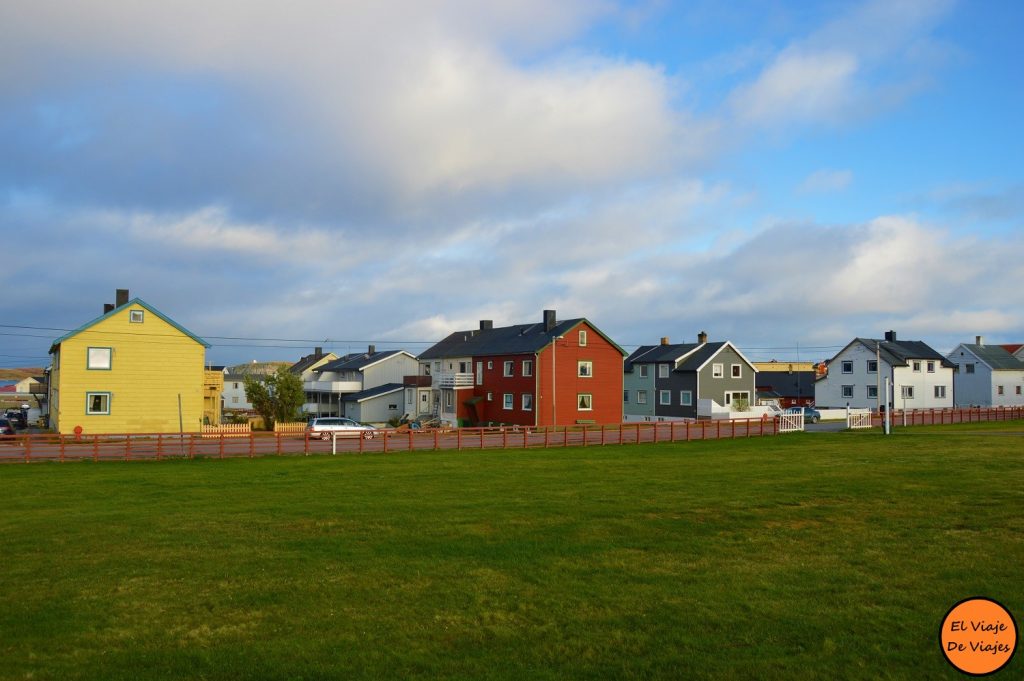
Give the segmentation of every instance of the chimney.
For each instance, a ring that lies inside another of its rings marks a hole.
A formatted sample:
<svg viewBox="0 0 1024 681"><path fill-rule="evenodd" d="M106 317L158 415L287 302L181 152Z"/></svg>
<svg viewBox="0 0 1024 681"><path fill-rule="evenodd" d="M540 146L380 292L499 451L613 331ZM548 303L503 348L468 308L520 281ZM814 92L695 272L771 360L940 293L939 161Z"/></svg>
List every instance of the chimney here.
<svg viewBox="0 0 1024 681"><path fill-rule="evenodd" d="M896 332L894 330L890 330L885 333L885 341L890 342L896 342L897 338Z"/></svg>
<svg viewBox="0 0 1024 681"><path fill-rule="evenodd" d="M116 289L115 306L119 308L120 307L127 304L129 301L129 289Z"/></svg>
<svg viewBox="0 0 1024 681"><path fill-rule="evenodd" d="M661 338L661 345L669 345L669 337L666 336Z"/></svg>
<svg viewBox="0 0 1024 681"><path fill-rule="evenodd" d="M493 329L493 320L480 320L479 325L479 330L489 330Z"/></svg>
<svg viewBox="0 0 1024 681"><path fill-rule="evenodd" d="M697 337L698 343L702 344L706 344L708 339L708 334L704 331L699 332Z"/></svg>
<svg viewBox="0 0 1024 681"><path fill-rule="evenodd" d="M984 344L984 340L983 336L979 335L977 336L976 337L976 345L981 346L985 345Z"/></svg>
<svg viewBox="0 0 1024 681"><path fill-rule="evenodd" d="M543 316L544 330L549 333L553 331L556 325L556 310L543 310Z"/></svg>
<svg viewBox="0 0 1024 681"><path fill-rule="evenodd" d="M314 350L314 358L316 359L320 359L323 355L322 347L315 347Z"/></svg>
<svg viewBox="0 0 1024 681"><path fill-rule="evenodd" d="M368 353L369 355L373 355L376 351L375 345L371 344L368 347Z"/></svg>
<svg viewBox="0 0 1024 681"><path fill-rule="evenodd" d="M103 306L103 310L104 314L106 314L110 312L115 309L115 308L114 304L106 303Z"/></svg>

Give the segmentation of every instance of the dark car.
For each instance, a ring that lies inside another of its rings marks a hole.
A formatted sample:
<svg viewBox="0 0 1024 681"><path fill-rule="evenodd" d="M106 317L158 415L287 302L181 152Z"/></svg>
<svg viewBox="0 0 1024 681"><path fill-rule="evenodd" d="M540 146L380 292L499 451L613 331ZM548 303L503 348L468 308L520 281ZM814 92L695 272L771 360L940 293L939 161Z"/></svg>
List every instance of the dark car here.
<svg viewBox="0 0 1024 681"><path fill-rule="evenodd" d="M4 417L0 417L0 435L15 435L16 433L14 426L8 418Z"/></svg>
<svg viewBox="0 0 1024 681"><path fill-rule="evenodd" d="M784 413L795 414L803 413L805 423L818 423L821 418L821 413L817 410L811 407L794 406L786 409Z"/></svg>
<svg viewBox="0 0 1024 681"><path fill-rule="evenodd" d="M8 410L3 418L7 419L10 423L11 426L17 429L23 429L27 427L26 419L22 412L13 410Z"/></svg>

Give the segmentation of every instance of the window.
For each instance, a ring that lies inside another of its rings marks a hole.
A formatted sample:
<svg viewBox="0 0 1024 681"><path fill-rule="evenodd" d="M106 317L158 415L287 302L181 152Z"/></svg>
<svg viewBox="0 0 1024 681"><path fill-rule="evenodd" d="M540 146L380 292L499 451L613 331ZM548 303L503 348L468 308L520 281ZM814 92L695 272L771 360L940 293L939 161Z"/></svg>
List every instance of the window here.
<svg viewBox="0 0 1024 681"><path fill-rule="evenodd" d="M842 385L842 398L853 398L854 385Z"/></svg>
<svg viewBox="0 0 1024 681"><path fill-rule="evenodd" d="M742 378L742 365L738 364L731 364L731 378Z"/></svg>
<svg viewBox="0 0 1024 681"><path fill-rule="evenodd" d="M580 330L578 334L578 345L581 347L587 347L587 330Z"/></svg>
<svg viewBox="0 0 1024 681"><path fill-rule="evenodd" d="M683 406L692 406L692 391L684 390L680 392L680 404Z"/></svg>
<svg viewBox="0 0 1024 681"><path fill-rule="evenodd" d="M239 390L239 382L234 382L233 384L233 388L237 390L238 388Z"/></svg>
<svg viewBox="0 0 1024 681"><path fill-rule="evenodd" d="M527 377L532 377L533 364L532 360L522 360L522 376Z"/></svg>
<svg viewBox="0 0 1024 681"><path fill-rule="evenodd" d="M1017 395L1021 395L1022 393L1022 386L1018 385L1017 387L1016 385L1015 394Z"/></svg>
<svg viewBox="0 0 1024 681"><path fill-rule="evenodd" d="M434 368L435 372L439 373L441 370L441 362L439 361L435 361L434 364Z"/></svg>
<svg viewBox="0 0 1024 681"><path fill-rule="evenodd" d="M449 408L453 407L453 395L454 391L449 390L445 392L445 406Z"/></svg>
<svg viewBox="0 0 1024 681"><path fill-rule="evenodd" d="M998 386L997 387L997 395L1003 395L1004 393L1004 386L1000 385Z"/></svg>
<svg viewBox="0 0 1024 681"><path fill-rule="evenodd" d="M483 362L478 361L476 364L476 375L475 379L476 385L483 385Z"/></svg>
<svg viewBox="0 0 1024 681"><path fill-rule="evenodd" d="M86 392L86 413L89 415L110 415L110 400L111 394L108 392Z"/></svg>
<svg viewBox="0 0 1024 681"><path fill-rule="evenodd" d="M841 369L843 374L853 374L853 361L842 361L841 365Z"/></svg>
<svg viewBox="0 0 1024 681"><path fill-rule="evenodd" d="M934 388L934 398L946 398L946 386L942 385L935 385Z"/></svg>
<svg viewBox="0 0 1024 681"><path fill-rule="evenodd" d="M878 385L868 385L866 392L867 398L872 399L877 399L878 395Z"/></svg>
<svg viewBox="0 0 1024 681"><path fill-rule="evenodd" d="M144 310L131 310L129 314L129 323L143 323L144 319Z"/></svg>
<svg viewBox="0 0 1024 681"><path fill-rule="evenodd" d="M471 369L470 368L471 363L463 361L459 363L459 373L469 373Z"/></svg>
<svg viewBox="0 0 1024 681"><path fill-rule="evenodd" d="M671 390L659 390L659 405L671 405Z"/></svg>
<svg viewBox="0 0 1024 681"><path fill-rule="evenodd" d="M623 394L623 402L628 404L629 400L629 391L628 389L624 389Z"/></svg>
<svg viewBox="0 0 1024 681"><path fill-rule="evenodd" d="M867 360L866 364L867 368L867 373L877 373L878 369L878 364L877 360Z"/></svg>
<svg viewBox="0 0 1024 681"><path fill-rule="evenodd" d="M638 390L637 393L637 401L636 399L637 404L647 404L647 390Z"/></svg>
<svg viewBox="0 0 1024 681"><path fill-rule="evenodd" d="M512 393L504 393L503 396L503 408L506 410L512 410L514 407L514 397Z"/></svg>
<svg viewBox="0 0 1024 681"><path fill-rule="evenodd" d="M238 396L234 396L231 398L231 402L234 404L240 403L239 402L239 398Z"/></svg>
<svg viewBox="0 0 1024 681"><path fill-rule="evenodd" d="M521 398L522 410L525 411L532 411L533 405L533 394L522 394Z"/></svg>
<svg viewBox="0 0 1024 681"><path fill-rule="evenodd" d="M491 360L487 361L487 368L488 370L492 370L493 368L493 362L494 361Z"/></svg>
<svg viewBox="0 0 1024 681"><path fill-rule="evenodd" d="M724 377L724 364L718 363L713 364L713 368L712 372L713 378L720 378Z"/></svg>
<svg viewBox="0 0 1024 681"><path fill-rule="evenodd" d="M592 362L588 361L578 361L578 377L592 377Z"/></svg>
<svg viewBox="0 0 1024 681"><path fill-rule="evenodd" d="M504 362L503 376L510 377L514 375L514 361L509 360Z"/></svg>
<svg viewBox="0 0 1024 681"><path fill-rule="evenodd" d="M487 392L486 400L489 402L493 401L493 392Z"/></svg>
<svg viewBox="0 0 1024 681"><path fill-rule="evenodd" d="M927 372L930 373L934 373L935 371L935 363L934 361L931 361L927 362Z"/></svg>
<svg viewBox="0 0 1024 681"><path fill-rule="evenodd" d="M640 378L647 378L649 375L649 366L642 363L639 367L639 374Z"/></svg>
<svg viewBox="0 0 1024 681"><path fill-rule="evenodd" d="M668 378L670 366L667 364L658 364L658 378Z"/></svg>
<svg viewBox="0 0 1024 681"><path fill-rule="evenodd" d="M912 367L914 372L920 372L921 370L921 362L919 361L915 361L912 363Z"/></svg>
<svg viewBox="0 0 1024 681"><path fill-rule="evenodd" d="M901 386L901 395L903 399L914 399L914 386Z"/></svg>
<svg viewBox="0 0 1024 681"><path fill-rule="evenodd" d="M91 370L111 370L111 365L112 348L107 347L89 347L87 351L87 368Z"/></svg>
<svg viewBox="0 0 1024 681"><path fill-rule="evenodd" d="M975 364L973 363L967 363L965 366L966 370L965 371L966 374L974 374L975 372Z"/></svg>
<svg viewBox="0 0 1024 681"><path fill-rule="evenodd" d="M592 410L592 396L593 395L589 394L582 393L577 395L578 410L583 411L588 411Z"/></svg>

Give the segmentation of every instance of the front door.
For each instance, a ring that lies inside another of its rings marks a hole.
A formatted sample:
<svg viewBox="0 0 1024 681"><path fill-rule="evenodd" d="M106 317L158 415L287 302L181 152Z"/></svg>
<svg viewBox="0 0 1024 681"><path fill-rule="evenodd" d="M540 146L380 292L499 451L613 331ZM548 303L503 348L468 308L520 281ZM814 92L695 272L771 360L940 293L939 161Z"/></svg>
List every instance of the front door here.
<svg viewBox="0 0 1024 681"><path fill-rule="evenodd" d="M430 405L429 400L430 390L421 390L419 396L419 403L418 414L428 414L430 411Z"/></svg>

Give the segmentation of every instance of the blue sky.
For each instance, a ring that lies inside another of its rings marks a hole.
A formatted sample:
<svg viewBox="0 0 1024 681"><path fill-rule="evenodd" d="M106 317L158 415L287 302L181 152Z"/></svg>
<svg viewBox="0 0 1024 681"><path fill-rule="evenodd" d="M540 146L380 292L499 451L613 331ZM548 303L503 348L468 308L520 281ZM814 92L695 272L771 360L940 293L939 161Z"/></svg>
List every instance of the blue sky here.
<svg viewBox="0 0 1024 681"><path fill-rule="evenodd" d="M50 340L94 317L124 287L212 343L211 363L294 358L318 345L344 353L369 343L418 351L452 331L492 318L498 326L538 319L546 308L564 318L586 316L627 348L666 336L683 343L705 329L712 339L731 339L756 359L826 359L855 336L880 337L888 328L944 350L983 334L989 342L1024 342L1024 134L1024 80L1019 36L1024 5L1012 1L734 2L435 1L246 3L188 0L172 4L41 1L0 6L0 220L6 237L0 366L44 365Z"/></svg>

